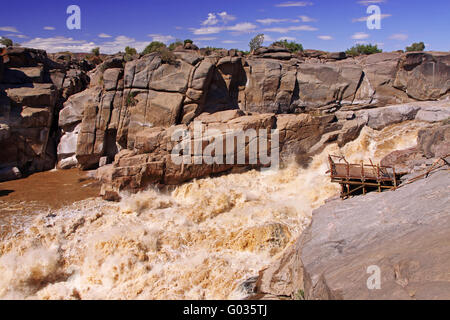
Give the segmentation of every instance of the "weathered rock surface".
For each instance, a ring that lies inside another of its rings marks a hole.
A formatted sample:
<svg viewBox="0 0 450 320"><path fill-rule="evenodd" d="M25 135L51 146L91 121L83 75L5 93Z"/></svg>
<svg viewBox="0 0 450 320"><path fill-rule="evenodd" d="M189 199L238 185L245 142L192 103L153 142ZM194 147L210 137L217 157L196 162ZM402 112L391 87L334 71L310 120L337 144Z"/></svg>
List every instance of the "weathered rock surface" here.
<svg viewBox="0 0 450 320"><path fill-rule="evenodd" d="M255 113L294 113L311 112L315 113L354 112L357 120L345 126L344 131L338 138L341 145L358 135L360 130L367 122L364 117L368 118L369 126L378 129L393 123L419 118L425 121L437 121L448 113L441 108L449 103L444 101L425 110L414 105L414 99L406 94L406 88L394 86L405 56L399 53L386 53L356 58L346 59L340 54L335 54L324 63L318 63L313 60L304 62L294 58L288 60L267 58L267 54L288 54L285 48L269 47L258 50L255 55L245 59L232 52L216 52L210 56L201 56L197 51L180 49L174 52L179 59L175 64L163 63L160 57L154 53L126 63L120 55L106 61L91 74L91 86L101 88L102 93L95 106L85 106L87 110L79 143L78 162L82 168L96 167L99 158L106 155L111 160L117 151L124 148L133 149L136 133L150 127L167 127L180 124L188 124L204 112L212 113L232 109ZM399 103L409 104L390 112L376 109L363 112L358 110L368 107L381 107ZM438 53L427 53L431 58L445 60L445 55ZM407 78L410 74L401 74Z"/></svg>
<svg viewBox="0 0 450 320"><path fill-rule="evenodd" d="M417 168L425 168L434 163L436 159L444 158L450 156L450 125L435 126L419 131L418 140L418 145L413 148L405 150L398 150L388 155L381 161L381 165L388 166L395 166L397 172L405 175L413 172Z"/></svg>
<svg viewBox="0 0 450 320"><path fill-rule="evenodd" d="M448 93L450 90L450 57L448 53L436 53L414 52L405 54L400 60L399 67L394 86L404 91L411 97L418 100L436 100Z"/></svg>
<svg viewBox="0 0 450 320"><path fill-rule="evenodd" d="M311 299L450 299L450 280L448 269L450 262L450 255L447 249L450 240L449 189L449 172L442 171L433 175L427 179L404 187L394 192L379 194L371 194L363 198L356 198L343 202L339 201L329 203L315 212L313 222L304 237L301 256L304 270L306 296ZM367 270L368 266L378 266L381 270L381 290L368 290L367 285ZM414 195L413 202L410 195ZM327 290L317 290L323 288Z"/></svg>
<svg viewBox="0 0 450 320"><path fill-rule="evenodd" d="M450 207L449 186L450 176L445 165L426 178L401 186L398 190L381 193L373 193L344 201L336 199L328 201L325 205L313 212L312 223L292 246L267 268L261 271L256 284L256 298L267 295L272 296L297 298L300 291L306 299L348 299L450 299L450 275L447 270L450 263L450 254L447 249L450 242ZM445 139L450 130L449 125L437 124L420 132L417 147L393 152L382 160L383 165L393 165L405 174L410 173L408 179L426 171L440 155L429 150L440 150L448 156L449 147ZM374 271L367 271L370 266L376 266L380 271L381 289L369 290L368 281Z"/></svg>
<svg viewBox="0 0 450 320"><path fill-rule="evenodd" d="M57 115L65 99L74 93L84 90L89 80L87 76L75 62L69 66L63 65L49 59L45 51L26 48L11 47L3 49L0 55L1 66L0 93L0 147L2 151L0 157L0 167L8 178L17 178L33 172L52 169L56 159L56 143L58 136L57 123Z"/></svg>
<svg viewBox="0 0 450 320"><path fill-rule="evenodd" d="M428 158L436 158L445 157L450 154L450 124L447 125L436 127L432 129L424 130L419 131L418 143L418 149Z"/></svg>
<svg viewBox="0 0 450 320"><path fill-rule="evenodd" d="M405 186L394 192L374 193L345 201L333 200L314 212L312 225L304 232L295 245L286 250L282 257L261 273L257 284L259 295L267 294L282 297L295 297L301 289L307 299L333 300L386 299L450 299L450 276L447 269L450 264L450 255L447 249L450 242L450 224L449 173L443 170L433 174L428 178ZM381 290L369 290L367 283L372 274L367 271L369 266L377 266L381 271Z"/></svg>

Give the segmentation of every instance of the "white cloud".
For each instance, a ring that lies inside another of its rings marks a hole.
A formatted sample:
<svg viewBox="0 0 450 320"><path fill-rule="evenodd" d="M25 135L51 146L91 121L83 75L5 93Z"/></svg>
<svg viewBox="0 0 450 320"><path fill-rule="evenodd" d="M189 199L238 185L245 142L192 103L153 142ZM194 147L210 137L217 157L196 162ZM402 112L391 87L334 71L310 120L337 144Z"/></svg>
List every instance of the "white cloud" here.
<svg viewBox="0 0 450 320"><path fill-rule="evenodd" d="M306 23L311 22L316 22L317 20L312 18L305 15L300 16L299 17L302 21L302 22Z"/></svg>
<svg viewBox="0 0 450 320"><path fill-rule="evenodd" d="M295 27L291 27L290 29L296 31L316 31L319 29L317 28L306 25L302 25L304 26Z"/></svg>
<svg viewBox="0 0 450 320"><path fill-rule="evenodd" d="M366 6L368 6L372 4L377 4L386 2L386 0L362 0L357 2L360 4Z"/></svg>
<svg viewBox="0 0 450 320"><path fill-rule="evenodd" d="M0 27L0 31L10 32L15 33L20 33L20 31L18 31L16 27L8 26L3 26L5 27Z"/></svg>
<svg viewBox="0 0 450 320"><path fill-rule="evenodd" d="M277 40L273 38L269 35L264 35L264 43L271 43L275 41Z"/></svg>
<svg viewBox="0 0 450 320"><path fill-rule="evenodd" d="M133 38L130 38L126 36L122 35L115 38L114 41L110 41L98 44L97 46L101 48L101 52L105 53L110 54L116 53L120 51L124 51L124 48L128 46L131 47L136 48L138 52L143 51L144 48L149 44L148 41L137 41Z"/></svg>
<svg viewBox="0 0 450 320"><path fill-rule="evenodd" d="M233 26L229 27L226 28L226 30L235 32L240 33L246 33L255 31L256 27L257 26L253 24L248 22L244 22L246 23L239 23Z"/></svg>
<svg viewBox="0 0 450 320"><path fill-rule="evenodd" d="M255 31L256 27L257 26L253 24L248 22L243 22L245 23L239 23L233 26L214 26L206 27L195 29L191 29L194 34L197 35L202 35L215 34L219 33L223 31L231 31L235 33L246 33Z"/></svg>
<svg viewBox="0 0 450 320"><path fill-rule="evenodd" d="M122 35L117 37L112 41L101 43L89 42L85 40L76 40L72 38L67 38L62 36L47 38L35 38L22 44L22 46L36 48L45 50L49 52L59 52L63 51L80 52L90 52L93 48L100 47L100 52L108 54L113 54L123 50L127 46L133 47L140 51L141 51L148 45L148 41L144 42L137 41L133 38L130 38Z"/></svg>
<svg viewBox="0 0 450 320"><path fill-rule="evenodd" d="M407 34L397 33L398 34L393 34L388 38L391 40L405 41L407 40L409 36Z"/></svg>
<svg viewBox="0 0 450 320"><path fill-rule="evenodd" d="M286 33L290 31L290 29L289 28L275 27L274 28L270 28L264 29L265 32L269 32Z"/></svg>
<svg viewBox="0 0 450 320"><path fill-rule="evenodd" d="M241 41L231 40L223 40L222 43L227 44L233 44L238 43Z"/></svg>
<svg viewBox="0 0 450 320"><path fill-rule="evenodd" d="M104 33L102 33L98 34L98 37L101 38L111 38L113 37L109 35Z"/></svg>
<svg viewBox="0 0 450 320"><path fill-rule="evenodd" d="M69 51L76 52L88 52L98 46L93 42L88 42L84 40L75 40L72 38L68 38L61 36L56 37L46 38L35 38L21 44L24 47L33 47L31 48L42 49L51 52Z"/></svg>
<svg viewBox="0 0 450 320"><path fill-rule="evenodd" d="M370 37L369 34L362 32L358 32L352 35L352 39L359 40L361 40L366 39Z"/></svg>
<svg viewBox="0 0 450 320"><path fill-rule="evenodd" d="M152 41L157 41L165 43L167 43L175 39L173 36L169 35L151 34L147 35L152 38Z"/></svg>
<svg viewBox="0 0 450 320"><path fill-rule="evenodd" d="M368 20L369 16L366 17L356 18L355 18L351 21L354 22L366 22ZM384 19L393 16L390 14L381 14L380 17L382 19Z"/></svg>
<svg viewBox="0 0 450 320"><path fill-rule="evenodd" d="M302 1L298 2L288 1L290 2L286 2L275 5L277 7L304 7L313 5L313 3L311 2Z"/></svg>
<svg viewBox="0 0 450 320"><path fill-rule="evenodd" d="M26 39L30 37L27 36L22 34L7 34L6 37L13 37L22 39Z"/></svg>
<svg viewBox="0 0 450 320"><path fill-rule="evenodd" d="M202 25L215 25L220 22L219 21L217 18L217 17L214 13L210 13L209 12L208 17L204 22L203 20Z"/></svg>
<svg viewBox="0 0 450 320"><path fill-rule="evenodd" d="M266 32L272 32L283 33L287 33L291 31L315 31L319 30L317 28L305 25L301 26L297 26L285 27L286 28L281 27L267 28L263 30Z"/></svg>
<svg viewBox="0 0 450 320"><path fill-rule="evenodd" d="M264 19L261 19L255 20L259 23L264 25L268 25L276 23L290 22L295 23L295 22L299 22L299 20L293 19L279 19L268 18Z"/></svg>
<svg viewBox="0 0 450 320"><path fill-rule="evenodd" d="M215 37L202 37L193 39L195 41L212 41L218 39Z"/></svg>
<svg viewBox="0 0 450 320"><path fill-rule="evenodd" d="M333 40L333 37L328 35L322 35L317 37L319 38L319 39L327 41L332 40Z"/></svg>
<svg viewBox="0 0 450 320"><path fill-rule="evenodd" d="M57 29L54 27L50 26L46 26L42 28L45 30L51 31Z"/></svg>
<svg viewBox="0 0 450 320"><path fill-rule="evenodd" d="M218 16L221 18L224 23L228 23L228 22L236 20L236 17L232 15L231 15L224 11L225 12L218 13Z"/></svg>
<svg viewBox="0 0 450 320"><path fill-rule="evenodd" d="M193 33L196 35L200 35L215 34L219 33L224 30L224 27L220 26L216 27L205 27L196 29L192 29Z"/></svg>
<svg viewBox="0 0 450 320"><path fill-rule="evenodd" d="M281 41L285 40L290 41L295 41L296 39L295 37L283 36L284 37L280 37L276 40Z"/></svg>
<svg viewBox="0 0 450 320"><path fill-rule="evenodd" d="M208 16L206 20L202 22L202 25L207 26L212 26L217 24L220 22L224 23L225 24L231 21L233 21L237 18L235 16L231 15L224 11L216 14L214 13L208 13Z"/></svg>

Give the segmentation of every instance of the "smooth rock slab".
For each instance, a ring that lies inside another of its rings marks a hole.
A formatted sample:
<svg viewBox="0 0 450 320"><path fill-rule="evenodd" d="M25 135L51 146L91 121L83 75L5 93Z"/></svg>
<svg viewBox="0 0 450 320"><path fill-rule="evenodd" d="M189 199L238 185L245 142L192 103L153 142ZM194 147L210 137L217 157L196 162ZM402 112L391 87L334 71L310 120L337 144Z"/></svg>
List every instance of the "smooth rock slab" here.
<svg viewBox="0 0 450 320"><path fill-rule="evenodd" d="M328 203L314 212L312 225L302 236L297 246L301 248L301 259L304 271L306 296L310 299L450 299L450 249L450 174L445 171L440 171L424 179L391 192L373 193L363 197L356 197L346 201L336 200ZM381 290L368 290L367 281L370 276L367 272L368 266L378 266L381 271Z"/></svg>

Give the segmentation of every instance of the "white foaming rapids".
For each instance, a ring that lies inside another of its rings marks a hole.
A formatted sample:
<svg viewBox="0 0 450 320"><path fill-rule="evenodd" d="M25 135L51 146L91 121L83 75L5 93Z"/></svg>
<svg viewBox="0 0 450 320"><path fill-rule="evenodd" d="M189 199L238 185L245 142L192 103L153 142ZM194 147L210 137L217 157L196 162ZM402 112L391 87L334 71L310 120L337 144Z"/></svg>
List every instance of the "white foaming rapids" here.
<svg viewBox="0 0 450 320"><path fill-rule="evenodd" d="M118 204L107 203L100 200L83 201L56 212L54 217L42 215L21 231L0 244L0 298L9 299L238 299L243 297L238 289L241 282L255 275L295 240L310 222L312 211L338 192L338 186L331 184L326 174L328 154L341 154L354 163L369 158L377 162L391 151L411 147L416 144L417 132L423 125L412 122L390 127L378 132L365 127L359 138L340 149L332 144L314 158L308 169L303 169L293 164L279 171L261 173L256 171L199 180L180 186L170 194L162 194L154 190L127 196Z"/></svg>

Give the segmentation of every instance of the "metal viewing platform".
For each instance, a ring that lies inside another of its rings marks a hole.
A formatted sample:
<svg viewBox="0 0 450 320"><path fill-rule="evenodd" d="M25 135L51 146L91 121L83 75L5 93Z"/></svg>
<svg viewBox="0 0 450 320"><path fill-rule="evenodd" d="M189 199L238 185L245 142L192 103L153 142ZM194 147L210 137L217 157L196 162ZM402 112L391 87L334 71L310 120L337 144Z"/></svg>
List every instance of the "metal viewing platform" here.
<svg viewBox="0 0 450 320"><path fill-rule="evenodd" d="M398 186L398 178L394 168L385 166L374 165L370 159L370 164L351 164L342 156L329 155L329 169L326 174L330 174L332 183L338 183L342 186L341 195L341 199L345 199L361 191L364 196L368 192L377 190L379 193L386 189L395 190Z"/></svg>

